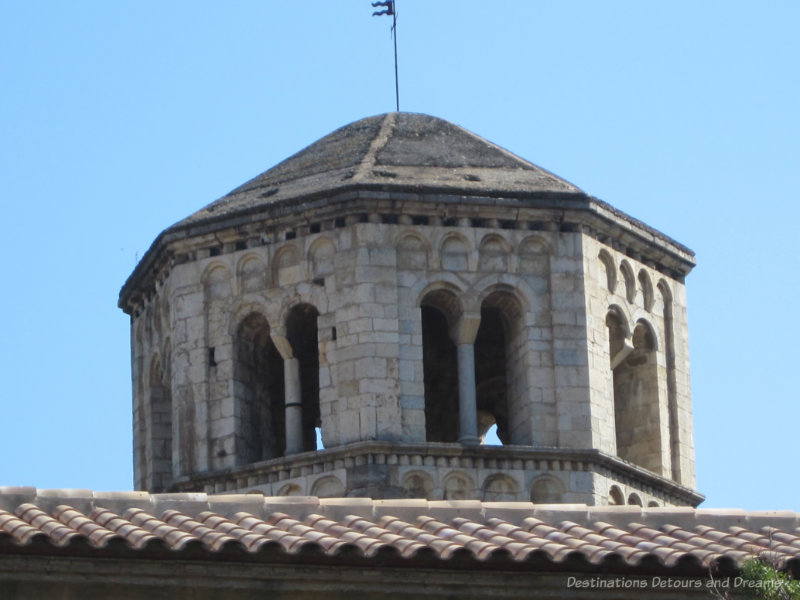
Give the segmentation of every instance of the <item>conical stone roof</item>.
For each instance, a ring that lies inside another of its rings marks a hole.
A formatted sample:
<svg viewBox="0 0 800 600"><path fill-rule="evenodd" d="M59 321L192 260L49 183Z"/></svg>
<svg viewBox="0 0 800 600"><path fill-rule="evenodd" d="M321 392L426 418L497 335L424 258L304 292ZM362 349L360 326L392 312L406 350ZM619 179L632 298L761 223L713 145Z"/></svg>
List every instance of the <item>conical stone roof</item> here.
<svg viewBox="0 0 800 600"><path fill-rule="evenodd" d="M389 113L359 120L333 132L246 183L177 224L181 226L234 214L287 200L332 193L347 188L444 192L472 195L528 195L532 197L585 195L579 188L547 171L452 123L428 115L407 113Z"/></svg>

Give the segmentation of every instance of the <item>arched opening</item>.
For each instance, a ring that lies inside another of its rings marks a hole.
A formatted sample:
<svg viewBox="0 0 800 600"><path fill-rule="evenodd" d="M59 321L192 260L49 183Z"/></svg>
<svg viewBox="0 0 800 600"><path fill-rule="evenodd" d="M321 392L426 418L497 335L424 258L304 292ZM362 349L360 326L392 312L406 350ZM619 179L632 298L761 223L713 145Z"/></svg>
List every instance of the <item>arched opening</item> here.
<svg viewBox="0 0 800 600"><path fill-rule="evenodd" d="M625 343L625 332L620 316L611 310L606 319L609 335L609 345L613 382L614 412L617 456L661 475L662 469L660 421L658 401L658 388L655 340L652 331L645 323L639 321L634 330L631 344Z"/></svg>
<svg viewBox="0 0 800 600"><path fill-rule="evenodd" d="M490 294L483 302L481 308L481 320L475 342L475 369L479 435L483 438L491 427L495 424L497 437L504 445L511 443L512 436L509 427L510 391L525 388L521 381L521 365L517 364L518 369L514 369L517 350L520 340L516 338L520 332L519 321L521 317L520 304L510 292L498 291Z"/></svg>
<svg viewBox="0 0 800 600"><path fill-rule="evenodd" d="M283 359L271 339L269 325L262 315L254 313L243 319L237 330L234 342L234 379L233 390L237 408L237 464L244 464L282 456L285 448Z"/></svg>
<svg viewBox="0 0 800 600"><path fill-rule="evenodd" d="M172 405L169 378L162 368L160 361L156 358L151 365L149 385L149 415L147 443L150 457L148 467L150 471L149 484L148 489L153 492L164 492L171 486L173 474L172 453Z"/></svg>
<svg viewBox="0 0 800 600"><path fill-rule="evenodd" d="M430 442L441 442L454 443L458 441L459 431L458 359L456 346L450 335L450 324L460 311L457 299L451 292L440 290L427 294L421 304L423 355L423 372L425 403L426 440Z"/></svg>
<svg viewBox="0 0 800 600"><path fill-rule="evenodd" d="M316 308L309 304L300 304L295 306L290 310L286 322L287 337L290 343L295 357L299 363L300 389L302 409L302 442L303 451L317 450L317 441L316 428L320 428L320 436L322 435L321 428L319 397L319 356L318 323L319 313Z"/></svg>
<svg viewBox="0 0 800 600"><path fill-rule="evenodd" d="M632 492L629 496L628 501L628 505L642 506L642 501L638 494Z"/></svg>

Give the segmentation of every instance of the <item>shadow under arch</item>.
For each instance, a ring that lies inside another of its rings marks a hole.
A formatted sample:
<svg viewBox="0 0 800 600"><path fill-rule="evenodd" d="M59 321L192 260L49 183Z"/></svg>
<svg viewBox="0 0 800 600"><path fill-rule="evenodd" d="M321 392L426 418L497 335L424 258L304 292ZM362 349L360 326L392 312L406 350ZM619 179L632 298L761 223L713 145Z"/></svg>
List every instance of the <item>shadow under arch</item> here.
<svg viewBox="0 0 800 600"><path fill-rule="evenodd" d="M302 422L302 443L303 451L316 450L316 428L321 426L319 396L319 341L318 324L319 312L316 307L308 303L300 303L290 307L285 320L286 336L299 363L299 368Z"/></svg>
<svg viewBox="0 0 800 600"><path fill-rule="evenodd" d="M456 293L450 287L437 287L428 291L420 300L423 352L423 375L425 406L426 438L427 442L443 442L454 443L458 441L459 429L458 359L456 346L451 336L451 329L462 315L462 305Z"/></svg>
<svg viewBox="0 0 800 600"><path fill-rule="evenodd" d="M237 408L234 417L236 464L245 464L282 456L285 446L284 400L284 383L283 360L270 336L270 324L261 312L251 311L236 324L233 343L234 348L233 389L234 401Z"/></svg>

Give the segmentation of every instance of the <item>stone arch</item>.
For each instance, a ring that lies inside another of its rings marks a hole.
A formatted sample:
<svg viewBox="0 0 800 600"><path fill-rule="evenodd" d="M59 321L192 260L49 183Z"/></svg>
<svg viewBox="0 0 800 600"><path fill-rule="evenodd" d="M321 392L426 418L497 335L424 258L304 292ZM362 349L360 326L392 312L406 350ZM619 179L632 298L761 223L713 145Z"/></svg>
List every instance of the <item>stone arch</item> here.
<svg viewBox="0 0 800 600"><path fill-rule="evenodd" d="M423 471L415 470L405 474L401 484L409 498L432 498L434 487L434 482L432 476L428 473Z"/></svg>
<svg viewBox="0 0 800 600"><path fill-rule="evenodd" d="M492 271L495 272L508 272L509 268L509 258L511 250L509 243L501 236L496 234L488 234L480 241L479 250L478 270L482 272Z"/></svg>
<svg viewBox="0 0 800 600"><path fill-rule="evenodd" d="M536 478L531 485L531 502L538 504L549 504L562 503L564 500L565 488L563 483L557 478L547 475L543 475Z"/></svg>
<svg viewBox="0 0 800 600"><path fill-rule="evenodd" d="M529 236L519 244L517 253L519 257L518 270L521 274L544 278L544 283L549 286L550 262L550 256L553 254L552 247L549 242L540 236Z"/></svg>
<svg viewBox="0 0 800 600"><path fill-rule="evenodd" d="M617 281L617 271L614 260L610 254L606 249L601 249L599 252L598 258L605 271L605 283L607 290L611 293L615 292Z"/></svg>
<svg viewBox="0 0 800 600"><path fill-rule="evenodd" d="M273 281L278 287L296 283L304 279L300 252L296 245L290 243L285 245L276 251L272 261L273 275Z"/></svg>
<svg viewBox="0 0 800 600"><path fill-rule="evenodd" d="M278 492L276 496L301 496L305 495L302 489L298 484L294 483L288 483L281 487Z"/></svg>
<svg viewBox="0 0 800 600"><path fill-rule="evenodd" d="M453 232L445 236L442 240L440 246L441 266L443 270L450 271L465 271L469 270L469 258L471 251L471 247L468 241L463 235Z"/></svg>
<svg viewBox="0 0 800 600"><path fill-rule="evenodd" d="M206 298L212 301L226 298L231 295L231 290L230 286L231 280L231 274L230 270L226 264L219 262L213 262L207 266L202 275L201 280L204 286L204 290Z"/></svg>
<svg viewBox="0 0 800 600"><path fill-rule="evenodd" d="M291 307L286 316L285 321L286 338L291 346L292 351L299 364L299 378L301 413L301 425L302 447L303 451L316 450L316 428L321 427L319 395L319 339L318 324L319 312L315 306L307 303L299 303Z"/></svg>
<svg viewBox="0 0 800 600"><path fill-rule="evenodd" d="M164 492L171 486L173 474L172 451L172 406L171 387L168 375L169 371L162 368L162 361L158 354L152 359L148 375L148 404L146 412L147 425L146 445L148 480L147 489L154 492Z"/></svg>
<svg viewBox="0 0 800 600"><path fill-rule="evenodd" d="M444 500L462 500L469 499L474 497L475 486L473 481L470 476L463 472L459 471L455 471L446 475L442 484Z"/></svg>
<svg viewBox="0 0 800 600"><path fill-rule="evenodd" d="M631 493L628 498L628 505L633 505L642 507L643 505L642 501L639 495L635 493Z"/></svg>
<svg viewBox="0 0 800 600"><path fill-rule="evenodd" d="M431 247L427 239L419 233L414 231L406 231L401 234L398 239L396 244L397 252L397 267L403 269L409 269L424 270L429 268L430 261Z"/></svg>
<svg viewBox="0 0 800 600"><path fill-rule="evenodd" d="M308 251L313 277L316 278L324 277L333 274L335 267L335 259L336 249L332 240L326 236L322 236L315 240L310 246Z"/></svg>
<svg viewBox="0 0 800 600"><path fill-rule="evenodd" d="M266 286L266 264L260 255L252 252L244 255L237 263L237 277L240 293L245 293L258 291L262 289Z"/></svg>
<svg viewBox="0 0 800 600"><path fill-rule="evenodd" d="M658 508L659 506L658 502L652 500L647 503L647 507L650 508Z"/></svg>
<svg viewBox="0 0 800 600"><path fill-rule="evenodd" d="M624 496L620 488L613 484L609 490L609 505L614 506L621 506L625 504Z"/></svg>
<svg viewBox="0 0 800 600"><path fill-rule="evenodd" d="M631 304L635 302L636 294L636 281L633 270L630 264L627 260L622 260L619 268L622 275L625 287L625 296L627 300Z"/></svg>
<svg viewBox="0 0 800 600"><path fill-rule="evenodd" d="M320 498L339 498L344 497L346 492L345 487L339 478L333 475L327 475L318 479L313 483L310 494L312 496L316 496Z"/></svg>
<svg viewBox="0 0 800 600"><path fill-rule="evenodd" d="M652 282L648 273L644 269L640 269L638 276L639 285L642 291L643 305L646 311L650 312L652 310L654 302L654 292Z"/></svg>
<svg viewBox="0 0 800 600"><path fill-rule="evenodd" d="M236 326L234 337L233 397L236 408L233 415L237 464L245 464L282 456L285 446L284 401L284 383L283 360L271 338L271 330L267 319L260 312L250 312Z"/></svg>
<svg viewBox="0 0 800 600"><path fill-rule="evenodd" d="M670 445L671 475L672 479L678 482L682 482L682 471L680 451L681 437L679 423L677 395L677 382L673 304L673 297L669 284L662 278L657 285L661 300L661 305L664 328L664 337L663 344L666 366L667 416Z"/></svg>
<svg viewBox="0 0 800 600"><path fill-rule="evenodd" d="M458 360L456 345L451 336L451 330L463 312L461 301L454 291L448 287L438 287L428 291L420 300L423 353L423 378L425 403L426 441L430 441L455 443L459 436Z"/></svg>
<svg viewBox="0 0 800 600"><path fill-rule="evenodd" d="M525 343L524 310L514 289L496 285L483 296L480 309L481 318L474 344L477 410L482 429L477 432L481 437L492 424L497 424L497 436L503 444L511 444L514 436L510 430L509 414L521 414L521 408L527 388L523 355Z"/></svg>
<svg viewBox="0 0 800 600"><path fill-rule="evenodd" d="M500 473L489 475L483 483L482 500L487 502L500 501L517 501L519 492L519 486L513 478L505 474Z"/></svg>
<svg viewBox="0 0 800 600"><path fill-rule="evenodd" d="M630 342L625 342L619 350L618 331L609 312L607 320L609 328L609 343L613 384L614 414L617 454L621 458L662 475L661 436L657 361L655 339L651 326L645 320L639 320L634 329Z"/></svg>

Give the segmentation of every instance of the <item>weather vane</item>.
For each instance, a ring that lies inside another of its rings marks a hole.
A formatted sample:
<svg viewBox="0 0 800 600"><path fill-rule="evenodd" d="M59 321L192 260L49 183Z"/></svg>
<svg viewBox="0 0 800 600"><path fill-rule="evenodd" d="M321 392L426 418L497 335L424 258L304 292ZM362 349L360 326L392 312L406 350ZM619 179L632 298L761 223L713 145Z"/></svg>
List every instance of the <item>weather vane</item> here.
<svg viewBox="0 0 800 600"><path fill-rule="evenodd" d="M380 7L384 10L373 11L373 16L377 16L388 15L393 17L393 23L391 29L394 45L395 86L396 90L396 109L399 113L399 91L398 70L397 47L397 32L396 28L397 18L397 14L394 0L393 0L371 2L373 8Z"/></svg>

